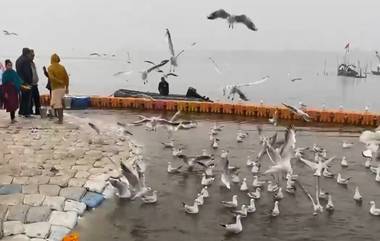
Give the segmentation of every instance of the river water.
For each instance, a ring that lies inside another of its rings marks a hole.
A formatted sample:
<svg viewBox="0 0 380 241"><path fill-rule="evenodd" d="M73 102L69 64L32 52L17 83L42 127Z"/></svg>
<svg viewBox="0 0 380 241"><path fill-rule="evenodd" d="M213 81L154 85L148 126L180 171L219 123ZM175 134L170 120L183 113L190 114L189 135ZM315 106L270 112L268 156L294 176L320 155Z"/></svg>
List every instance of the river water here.
<svg viewBox="0 0 380 241"><path fill-rule="evenodd" d="M265 190L261 199L256 203L257 211L243 220L243 232L238 235L228 235L218 224L233 222L232 214L219 203L223 200L230 200L233 194L238 194L239 205L250 201L245 193L239 191L239 185L233 185L230 192L219 186L219 178L209 187L210 197L200 209L199 215L188 215L184 213L181 202L192 203L200 189L201 174L185 172L175 175L167 174L167 161L172 161L173 165L181 165L180 161L174 160L169 150L164 150L160 142L167 141L167 132L161 128L154 132L148 132L142 127L133 127L134 139L139 143L144 145L144 156L148 164L147 175L147 182L154 190L158 190L158 203L153 205L143 204L140 200L132 201L123 201L116 198L105 201L100 207L88 213L80 220L76 230L80 232L81 240L101 241L106 240L150 240L154 241L177 240L290 240L334 240L338 241L355 240L377 240L380 234L379 223L380 219L369 214L369 200L375 200L380 204L379 184L374 181L375 176L364 167L364 161L360 153L363 147L358 141L358 132L338 132L332 129L326 132L316 132L311 129L297 128L297 147L312 146L315 142L326 148L329 156L337 156L337 160L332 165L331 170L334 174L340 172L345 177L351 176L352 180L346 188L338 185L334 179L322 178L322 188L332 194L336 211L332 215L325 212L317 216L313 216L311 203L299 188L294 196L285 193L285 197L280 203L280 215L274 218L269 215L273 206L272 195ZM230 160L232 165L241 166L240 177L247 177L249 185L253 176L245 165L248 155L255 156L260 149L256 127L257 121L249 119L233 119L216 115L190 115L181 116L200 122L198 128L188 131L178 131L175 135L176 143L184 146L186 154L197 154L206 149L219 156L221 149L230 150ZM88 111L83 113L72 113L86 120L90 120L103 128L108 128L118 121L130 122L136 119L138 112L124 111ZM311 170L300 162L294 161L293 166L301 182L309 192L314 193L314 182ZM219 149L214 151L210 147L208 132L215 122L226 126L218 137L220 141ZM249 131L249 137L242 143L236 143L236 133L239 128ZM354 187L359 186L363 199L362 206L357 205L353 199ZM349 168L342 168L339 163L343 155L348 158ZM342 149L343 140L356 143L352 149ZM264 123L264 133L270 135L276 129ZM263 161L262 171L267 168L270 163L267 159ZM279 131L279 137L283 138L283 126L275 128Z"/></svg>

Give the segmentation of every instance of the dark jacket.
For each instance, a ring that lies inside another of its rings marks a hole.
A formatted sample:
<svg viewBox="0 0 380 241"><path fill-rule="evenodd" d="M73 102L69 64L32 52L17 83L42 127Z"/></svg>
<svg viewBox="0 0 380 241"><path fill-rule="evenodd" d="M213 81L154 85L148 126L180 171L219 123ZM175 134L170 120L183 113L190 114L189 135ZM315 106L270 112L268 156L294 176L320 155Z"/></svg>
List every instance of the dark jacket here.
<svg viewBox="0 0 380 241"><path fill-rule="evenodd" d="M32 85L33 80L33 76L31 64L31 60L28 58L27 54L29 53L29 49L24 48L23 50L23 54L16 60L16 69L17 73L24 82L25 83L29 85Z"/></svg>
<svg viewBox="0 0 380 241"><path fill-rule="evenodd" d="M169 93L169 83L165 80L166 79L162 77L160 82L158 88L160 95L162 95L167 96Z"/></svg>

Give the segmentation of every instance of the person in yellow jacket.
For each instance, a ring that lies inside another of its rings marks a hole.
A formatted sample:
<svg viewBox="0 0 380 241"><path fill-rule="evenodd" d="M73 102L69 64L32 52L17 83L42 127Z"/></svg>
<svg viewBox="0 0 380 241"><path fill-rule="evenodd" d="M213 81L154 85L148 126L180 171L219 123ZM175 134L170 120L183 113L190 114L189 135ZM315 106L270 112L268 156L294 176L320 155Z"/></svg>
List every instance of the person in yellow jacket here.
<svg viewBox="0 0 380 241"><path fill-rule="evenodd" d="M51 64L48 68L48 75L51 85L51 89L52 91L50 104L53 109L57 112L58 118L58 124L63 124L63 98L65 94L68 94L69 90L69 78L64 66L59 63L61 58L56 54L51 55Z"/></svg>

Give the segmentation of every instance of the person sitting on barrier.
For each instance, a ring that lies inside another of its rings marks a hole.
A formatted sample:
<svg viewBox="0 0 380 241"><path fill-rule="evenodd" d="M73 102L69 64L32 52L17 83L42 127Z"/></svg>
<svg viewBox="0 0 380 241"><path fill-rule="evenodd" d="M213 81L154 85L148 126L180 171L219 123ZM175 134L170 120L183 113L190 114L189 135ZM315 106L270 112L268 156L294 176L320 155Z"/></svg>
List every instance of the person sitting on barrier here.
<svg viewBox="0 0 380 241"><path fill-rule="evenodd" d="M161 77L161 80L159 84L158 88L160 95L167 96L169 95L169 84L164 77Z"/></svg>

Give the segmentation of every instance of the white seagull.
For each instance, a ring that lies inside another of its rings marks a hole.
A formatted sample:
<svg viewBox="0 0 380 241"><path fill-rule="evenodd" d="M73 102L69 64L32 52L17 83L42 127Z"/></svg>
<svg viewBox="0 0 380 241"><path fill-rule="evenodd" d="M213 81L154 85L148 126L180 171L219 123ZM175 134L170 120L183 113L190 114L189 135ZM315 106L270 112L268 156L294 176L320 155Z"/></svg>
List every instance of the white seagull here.
<svg viewBox="0 0 380 241"><path fill-rule="evenodd" d="M359 191L359 187L357 186L356 185L354 194L353 199L357 202L361 202L362 200L362 196Z"/></svg>
<svg viewBox="0 0 380 241"><path fill-rule="evenodd" d="M247 210L248 213L254 213L256 211L255 200L256 199L251 198L250 201L250 203Z"/></svg>
<svg viewBox="0 0 380 241"><path fill-rule="evenodd" d="M194 202L195 203L191 206L184 203L182 203L184 208L185 212L189 214L197 214L199 213L199 209L198 204L195 200Z"/></svg>
<svg viewBox="0 0 380 241"><path fill-rule="evenodd" d="M175 67L179 66L178 65L177 59L184 51L185 50L181 50L176 56L172 40L171 35L168 28L167 30L166 28L166 35L168 42L170 52L171 56L170 59L170 63L171 67L170 68L170 72L173 71L175 71Z"/></svg>
<svg viewBox="0 0 380 241"><path fill-rule="evenodd" d="M260 199L261 197L261 188L256 188L255 192L248 192L247 195L251 198L256 199Z"/></svg>
<svg viewBox="0 0 380 241"><path fill-rule="evenodd" d="M341 162L341 166L344 167L348 167L348 163L346 158L347 157L343 156Z"/></svg>
<svg viewBox="0 0 380 241"><path fill-rule="evenodd" d="M380 209L376 208L376 206L375 201L370 201L370 211L369 209L370 214L376 216L380 216Z"/></svg>
<svg viewBox="0 0 380 241"><path fill-rule="evenodd" d="M198 192L197 197L195 200L196 203L200 206L202 206L204 203L204 197L200 192L199 194Z"/></svg>
<svg viewBox="0 0 380 241"><path fill-rule="evenodd" d="M238 199L237 195L233 195L232 197L232 201L221 201L222 205L229 208L236 208L238 205Z"/></svg>
<svg viewBox="0 0 380 241"><path fill-rule="evenodd" d="M343 185L347 185L349 181L351 178L351 177L346 178L342 178L341 174L339 173L338 172L337 179L337 183Z"/></svg>
<svg viewBox="0 0 380 241"><path fill-rule="evenodd" d="M247 87L257 85L266 82L269 78L269 76L265 76L259 80L253 82L247 83L230 85L226 85L223 89L223 96L226 96L227 94L227 99L231 99L233 101L235 97L235 94L238 94L240 99L244 101L248 101L249 100L246 96L241 90L240 88L243 87ZM228 95L227 93L228 90Z"/></svg>
<svg viewBox="0 0 380 241"><path fill-rule="evenodd" d="M244 204L242 205L240 210L236 210L232 211L232 212L241 216L242 217L247 217L248 213L248 207Z"/></svg>
<svg viewBox="0 0 380 241"><path fill-rule="evenodd" d="M240 191L244 191L242 192L248 191L248 187L246 182L246 178L243 178L243 179L242 183L240 187Z"/></svg>
<svg viewBox="0 0 380 241"><path fill-rule="evenodd" d="M271 215L274 217L279 216L280 212L278 204L280 203L277 201L275 201L274 204L274 209L273 207Z"/></svg>
<svg viewBox="0 0 380 241"><path fill-rule="evenodd" d="M311 118L307 113L300 109L296 107L288 105L289 104L282 103L285 107L289 109L291 112L297 116L301 117L304 121L309 122L311 121Z"/></svg>
<svg viewBox="0 0 380 241"><path fill-rule="evenodd" d="M242 216L238 215L237 214L235 223L231 224L219 224L223 227L224 227L227 232L237 234L241 232L243 230L241 222L241 217Z"/></svg>
<svg viewBox="0 0 380 241"><path fill-rule="evenodd" d="M182 168L182 165L181 165L177 167L176 168L172 167L172 165L170 161L168 161L168 165L167 172L171 174L175 173L179 173L181 168Z"/></svg>
<svg viewBox="0 0 380 241"><path fill-rule="evenodd" d="M354 144L353 142L349 142L343 141L342 146L343 149L347 149L351 148Z"/></svg>

